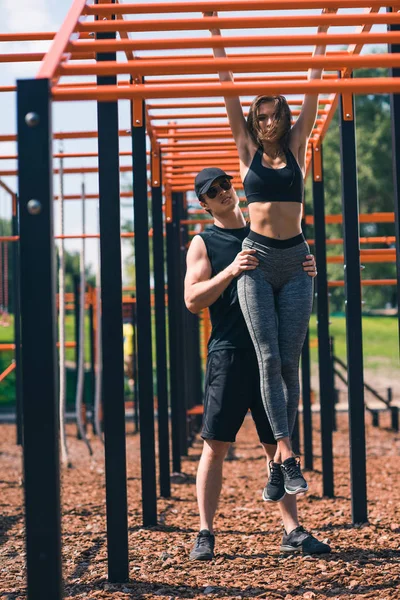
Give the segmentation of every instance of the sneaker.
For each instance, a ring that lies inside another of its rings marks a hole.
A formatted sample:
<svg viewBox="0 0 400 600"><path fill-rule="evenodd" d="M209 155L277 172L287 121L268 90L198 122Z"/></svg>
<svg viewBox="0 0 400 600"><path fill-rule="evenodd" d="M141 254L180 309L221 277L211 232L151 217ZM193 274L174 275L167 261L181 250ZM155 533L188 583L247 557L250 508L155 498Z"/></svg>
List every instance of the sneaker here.
<svg viewBox="0 0 400 600"><path fill-rule="evenodd" d="M287 459L282 463L281 467L283 474L284 483L284 487L285 491L289 494L296 494L308 491L308 485L301 472L300 465L300 461L298 457L292 457Z"/></svg>
<svg viewBox="0 0 400 600"><path fill-rule="evenodd" d="M279 502L283 498L285 494L283 473L282 472L280 464L276 463L271 460L269 463L270 473L269 478L267 484L264 489L262 495L262 499L267 502Z"/></svg>
<svg viewBox="0 0 400 600"><path fill-rule="evenodd" d="M194 547L190 554L190 560L211 560L214 558L214 554L215 536L210 533L209 530L205 529L201 530L197 536Z"/></svg>
<svg viewBox="0 0 400 600"><path fill-rule="evenodd" d="M284 553L320 554L328 553L332 550L329 545L318 540L301 526L299 526L293 530L290 534L284 533L281 544L280 551Z"/></svg>

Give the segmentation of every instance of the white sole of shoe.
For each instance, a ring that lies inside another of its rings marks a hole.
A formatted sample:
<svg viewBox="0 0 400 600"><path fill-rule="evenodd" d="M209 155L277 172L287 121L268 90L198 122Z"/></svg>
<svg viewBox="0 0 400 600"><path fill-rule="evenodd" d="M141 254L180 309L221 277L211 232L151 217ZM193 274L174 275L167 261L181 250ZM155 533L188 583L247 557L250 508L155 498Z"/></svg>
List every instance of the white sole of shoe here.
<svg viewBox="0 0 400 600"><path fill-rule="evenodd" d="M288 491L285 487L285 492L290 495L296 495L298 494L307 492L309 488L308 489L308 484L306 488L299 488L296 490Z"/></svg>

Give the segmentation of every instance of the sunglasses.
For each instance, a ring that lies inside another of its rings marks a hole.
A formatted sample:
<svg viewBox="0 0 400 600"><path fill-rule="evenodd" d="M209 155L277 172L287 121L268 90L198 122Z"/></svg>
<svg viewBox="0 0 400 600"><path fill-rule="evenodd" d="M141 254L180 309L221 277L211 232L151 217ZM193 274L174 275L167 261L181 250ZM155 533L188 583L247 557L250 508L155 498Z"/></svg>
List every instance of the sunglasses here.
<svg viewBox="0 0 400 600"><path fill-rule="evenodd" d="M228 191L232 186L231 181L228 179L224 179L220 181L219 180L218 184L211 186L205 194L206 195L207 195L209 199L215 199L220 190Z"/></svg>

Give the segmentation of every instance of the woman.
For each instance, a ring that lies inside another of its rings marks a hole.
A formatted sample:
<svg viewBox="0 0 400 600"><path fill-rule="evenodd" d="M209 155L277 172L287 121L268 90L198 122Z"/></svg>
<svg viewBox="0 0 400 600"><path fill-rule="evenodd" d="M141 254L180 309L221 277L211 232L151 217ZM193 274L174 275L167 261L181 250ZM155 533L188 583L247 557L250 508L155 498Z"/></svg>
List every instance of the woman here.
<svg viewBox="0 0 400 600"><path fill-rule="evenodd" d="M302 263L309 250L301 230L301 222L307 142L313 128L318 108L318 95L305 95L300 115L292 127L290 109L284 96L258 96L251 104L246 123L239 97L225 97L227 114L240 159L240 172L248 204L251 227L250 233L243 243L243 249L256 249L259 262L257 269L244 272L238 281L239 300L257 355L259 365L263 403L277 443L276 455L269 465L270 476L262 498L267 501L280 501L286 493L293 494L307 491L308 486L301 472L299 460L293 456L290 440L297 412L300 390L298 373L300 356L308 325L312 306L312 280L302 269ZM219 72L220 81L234 81L231 72ZM310 79L322 78L322 70L313 69L309 75ZM227 56L223 48L214 48L214 56L219 58ZM325 54L325 46L318 46L313 55ZM220 29L211 29L212 36L220 36ZM328 31L326 26L319 28L318 33ZM218 16L214 11L203 16Z"/></svg>

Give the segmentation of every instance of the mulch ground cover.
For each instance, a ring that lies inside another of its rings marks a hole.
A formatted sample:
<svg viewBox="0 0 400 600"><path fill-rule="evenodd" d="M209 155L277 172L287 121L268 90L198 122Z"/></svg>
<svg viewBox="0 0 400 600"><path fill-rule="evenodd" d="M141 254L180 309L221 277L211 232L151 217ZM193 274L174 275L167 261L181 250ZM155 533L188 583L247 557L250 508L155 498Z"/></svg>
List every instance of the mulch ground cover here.
<svg viewBox="0 0 400 600"><path fill-rule="evenodd" d="M75 438L75 428L68 426L68 441L73 468L64 470L62 476L62 513L65 598L126 600L130 598L202 598L327 599L377 598L385 600L400 599L400 435L389 430L389 415L381 415L380 428L372 428L367 414L367 455L369 524L352 526L349 475L349 451L347 414L338 417L338 431L334 433L335 499L323 498L318 415L314 416L315 471L307 473L310 492L298 502L302 525L332 546L332 554L317 557L303 556L283 557L279 553L282 530L277 506L261 502L261 492L265 482L265 460L251 420L247 418L235 445L236 460L225 461L223 490L216 520L216 558L212 563L190 562L188 556L198 529L198 514L195 493L195 476L202 443L198 439L182 462L182 475L173 477L171 498L158 500L159 526L150 528L142 528L139 446L139 436L130 433L131 424L127 425L130 574L130 583L108 584L105 526L104 452L100 440L93 439L94 456L89 457L83 443ZM26 598L23 498L21 463L21 450L15 444L15 427L0 424L0 600L21 600Z"/></svg>

